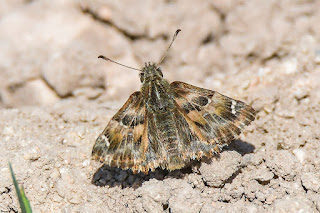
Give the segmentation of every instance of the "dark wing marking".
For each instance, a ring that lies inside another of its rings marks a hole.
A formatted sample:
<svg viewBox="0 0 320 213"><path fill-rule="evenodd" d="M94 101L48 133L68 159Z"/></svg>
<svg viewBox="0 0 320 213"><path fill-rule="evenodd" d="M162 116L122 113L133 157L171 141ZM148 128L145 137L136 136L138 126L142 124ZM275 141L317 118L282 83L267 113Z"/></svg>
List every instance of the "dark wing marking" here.
<svg viewBox="0 0 320 213"><path fill-rule="evenodd" d="M249 125L255 118L255 112L253 108L240 101L232 99L217 92L197 87L181 82L177 82L170 83L176 103L180 106L187 115L197 126L210 144L215 144L224 145L229 143L239 135L245 126Z"/></svg>
<svg viewBox="0 0 320 213"><path fill-rule="evenodd" d="M143 160L144 156L144 148L147 142L144 136L146 130L145 113L145 107L141 92L134 92L123 106L113 117L105 129L97 139L93 148L92 153L93 158L97 159L106 164L113 167L120 167L124 169L132 168L134 172L139 169L139 166Z"/></svg>

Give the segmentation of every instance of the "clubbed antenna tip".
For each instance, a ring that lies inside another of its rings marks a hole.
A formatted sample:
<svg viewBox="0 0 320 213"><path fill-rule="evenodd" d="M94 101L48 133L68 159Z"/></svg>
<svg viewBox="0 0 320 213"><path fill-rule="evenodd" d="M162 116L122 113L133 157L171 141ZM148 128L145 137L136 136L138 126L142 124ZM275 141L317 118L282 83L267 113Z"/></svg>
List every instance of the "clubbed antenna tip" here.
<svg viewBox="0 0 320 213"><path fill-rule="evenodd" d="M181 29L177 29L175 32L171 42L167 49L163 55L158 63L158 65L160 65L162 61L163 61L172 45L180 31L181 31Z"/></svg>
<svg viewBox="0 0 320 213"><path fill-rule="evenodd" d="M124 65L113 60L109 58L102 55L99 55L98 58L105 59L103 60L109 61L124 67L135 70L142 71L142 70L128 66Z"/></svg>

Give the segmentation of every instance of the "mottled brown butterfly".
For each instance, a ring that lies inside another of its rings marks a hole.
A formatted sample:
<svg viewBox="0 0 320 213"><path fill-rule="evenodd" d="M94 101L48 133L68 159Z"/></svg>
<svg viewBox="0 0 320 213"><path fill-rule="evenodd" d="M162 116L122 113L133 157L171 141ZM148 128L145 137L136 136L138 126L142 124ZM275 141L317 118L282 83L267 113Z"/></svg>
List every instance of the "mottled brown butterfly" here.
<svg viewBox="0 0 320 213"><path fill-rule="evenodd" d="M250 106L240 101L232 99L217 92L201 88L182 82L176 81L170 84L164 78L159 65L166 53L158 64L148 63L140 70L141 91L134 92L123 106L112 118L107 126L97 139L92 151L93 158L99 160L107 165L124 169L131 169L134 173L141 172L148 174L149 170L154 171L157 166L171 171L182 168L192 159L199 159L204 156L211 157L214 153L219 153L223 146L228 144L238 136L247 124L255 119L255 110ZM166 52L168 51L180 30L177 30ZM113 61L103 56L98 57L106 60Z"/></svg>

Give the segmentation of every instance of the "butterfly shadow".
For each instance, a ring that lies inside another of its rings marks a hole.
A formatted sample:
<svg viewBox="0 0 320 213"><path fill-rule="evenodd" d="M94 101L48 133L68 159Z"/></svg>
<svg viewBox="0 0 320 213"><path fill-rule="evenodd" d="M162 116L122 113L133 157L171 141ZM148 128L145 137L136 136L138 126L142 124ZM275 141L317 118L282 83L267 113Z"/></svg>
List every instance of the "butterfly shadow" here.
<svg viewBox="0 0 320 213"><path fill-rule="evenodd" d="M229 146L224 147L222 151L234 151L238 152L242 156L246 154L253 153L254 149L255 151L255 146L245 141L238 139L233 141L228 145Z"/></svg>
<svg viewBox="0 0 320 213"><path fill-rule="evenodd" d="M179 170L171 171L159 168L155 169L155 171L150 171L146 174L140 172L135 174L130 170L123 170L119 168L114 168L104 164L97 170L93 176L92 180L92 184L99 186L104 186L115 187L119 186L122 188L132 188L136 189L142 186L143 182L147 181L151 179L163 180L168 178L172 178L181 179L187 175L193 173L192 167L190 166L184 168ZM198 164L201 162L194 162L194 164Z"/></svg>
<svg viewBox="0 0 320 213"><path fill-rule="evenodd" d="M119 187L124 188L133 188L135 189L141 187L144 182L154 178L158 180L163 180L169 178L183 179L187 175L193 173L197 173L198 168L201 166L202 162L207 163L211 163L212 159L208 158L203 158L199 161L195 160L190 161L185 168L173 171L170 171L159 168L152 172L151 171L147 174L141 173L133 174L132 170L123 170L119 168L115 168L104 164L94 173L92 180L92 184L99 186ZM252 144L241 140L235 140L223 149L222 151L235 151L242 155L248 154L253 152L255 148ZM217 154L213 157L219 158L221 155Z"/></svg>

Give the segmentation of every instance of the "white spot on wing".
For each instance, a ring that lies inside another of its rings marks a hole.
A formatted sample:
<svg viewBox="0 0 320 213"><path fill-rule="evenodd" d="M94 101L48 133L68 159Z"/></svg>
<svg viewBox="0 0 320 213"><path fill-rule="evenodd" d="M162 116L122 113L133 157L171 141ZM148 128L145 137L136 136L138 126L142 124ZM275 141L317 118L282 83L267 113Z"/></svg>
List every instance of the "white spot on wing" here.
<svg viewBox="0 0 320 213"><path fill-rule="evenodd" d="M108 148L110 144L107 137L103 134L102 136L101 134L101 139L105 141Z"/></svg>
<svg viewBox="0 0 320 213"><path fill-rule="evenodd" d="M236 112L235 108L236 104L237 104L235 100L232 100L231 111L232 109L232 114L236 114Z"/></svg>

